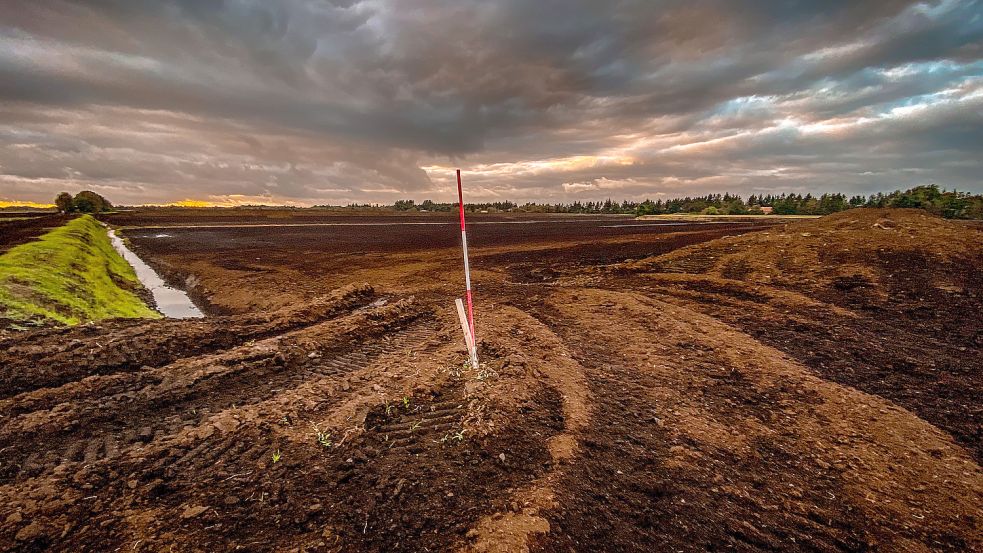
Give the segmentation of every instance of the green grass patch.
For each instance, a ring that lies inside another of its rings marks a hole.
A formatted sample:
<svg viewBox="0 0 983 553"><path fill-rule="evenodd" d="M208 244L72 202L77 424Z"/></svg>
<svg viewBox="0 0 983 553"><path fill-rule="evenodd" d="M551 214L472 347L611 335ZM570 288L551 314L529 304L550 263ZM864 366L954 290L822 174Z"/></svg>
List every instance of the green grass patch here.
<svg viewBox="0 0 983 553"><path fill-rule="evenodd" d="M89 215L84 215L41 236L38 240L17 246L0 255L0 317L15 323L59 323L71 325L109 318L161 318L160 314L147 306L136 293L143 288L132 268L113 248L105 228Z"/></svg>

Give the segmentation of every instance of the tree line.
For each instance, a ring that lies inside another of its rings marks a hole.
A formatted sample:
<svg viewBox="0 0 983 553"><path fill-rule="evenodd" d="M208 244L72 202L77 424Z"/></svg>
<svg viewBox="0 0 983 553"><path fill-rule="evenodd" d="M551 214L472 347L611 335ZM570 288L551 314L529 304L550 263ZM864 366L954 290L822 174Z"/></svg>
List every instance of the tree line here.
<svg viewBox="0 0 983 553"><path fill-rule="evenodd" d="M58 210L63 213L98 213L111 210L113 205L101 195L88 190L80 192L73 197L70 193L66 192L59 193L55 199L55 204Z"/></svg>
<svg viewBox="0 0 983 553"><path fill-rule="evenodd" d="M611 200L564 203L533 203L517 204L511 201L464 204L467 212L500 212L614 214L652 215L665 214L758 215L768 212L780 215L825 215L859 207L919 208L946 218L983 219L983 196L957 191L946 191L933 184L920 186L904 191L895 191L887 194L879 193L868 196L856 195L849 197L841 193L827 193L817 196L811 194L751 195L746 198L728 193L684 198L616 202ZM448 212L457 210L457 203L438 203L428 199L418 204L411 200L398 200L391 207L398 211ZM370 207L352 203L351 208Z"/></svg>

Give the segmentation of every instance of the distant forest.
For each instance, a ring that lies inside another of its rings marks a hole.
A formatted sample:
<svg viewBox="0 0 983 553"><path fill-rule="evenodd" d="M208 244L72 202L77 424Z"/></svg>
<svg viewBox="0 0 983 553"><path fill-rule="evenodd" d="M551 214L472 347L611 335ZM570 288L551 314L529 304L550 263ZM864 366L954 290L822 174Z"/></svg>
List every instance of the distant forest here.
<svg viewBox="0 0 983 553"><path fill-rule="evenodd" d="M840 193L829 193L816 196L810 194L752 195L746 198L730 194L712 194L704 196L637 202L628 201L616 202L612 200L550 204L528 203L520 205L510 201L485 203L465 203L466 211L552 213L631 214L637 215L682 214L752 215L765 213L764 208L771 208L771 214L788 215L824 215L859 207L920 208L946 218L983 219L983 195L941 189L935 184L887 194L882 193L866 196L857 195L850 197ZM417 204L412 200L399 200L391 207L399 211L416 211L445 212L457 209L457 203L437 203L430 200ZM351 208L371 207L353 204Z"/></svg>

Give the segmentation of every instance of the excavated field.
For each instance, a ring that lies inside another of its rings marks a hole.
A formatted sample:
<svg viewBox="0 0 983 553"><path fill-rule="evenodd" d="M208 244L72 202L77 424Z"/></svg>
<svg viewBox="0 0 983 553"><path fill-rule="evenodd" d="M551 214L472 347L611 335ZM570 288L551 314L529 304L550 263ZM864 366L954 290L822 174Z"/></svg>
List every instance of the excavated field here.
<svg viewBox="0 0 983 553"><path fill-rule="evenodd" d="M137 252L172 281L186 287L211 316L199 320L121 321L19 334L0 342L0 550L118 551L971 551L983 549L983 279L983 232L908 210L856 210L813 221L659 226L618 217L476 216L469 230L482 367L469 368L452 301L462 288L458 232L452 217L313 217L279 212L248 216L155 210L111 215Z"/></svg>
<svg viewBox="0 0 983 553"><path fill-rule="evenodd" d="M50 230L66 223L72 217L58 214L46 215L32 215L17 217L0 217L0 253L20 244L33 240Z"/></svg>

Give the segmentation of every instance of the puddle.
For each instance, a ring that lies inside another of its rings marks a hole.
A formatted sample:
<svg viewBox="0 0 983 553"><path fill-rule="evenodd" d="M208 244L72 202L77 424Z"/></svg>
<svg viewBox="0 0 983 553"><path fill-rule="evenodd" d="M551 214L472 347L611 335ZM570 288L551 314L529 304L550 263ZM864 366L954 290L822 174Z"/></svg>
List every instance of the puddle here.
<svg viewBox="0 0 983 553"><path fill-rule="evenodd" d="M158 310L167 318L200 318L205 316L191 300L185 292L167 285L156 272L125 245L114 229L109 229L109 237L114 247L120 254L134 269L139 280L152 294Z"/></svg>

